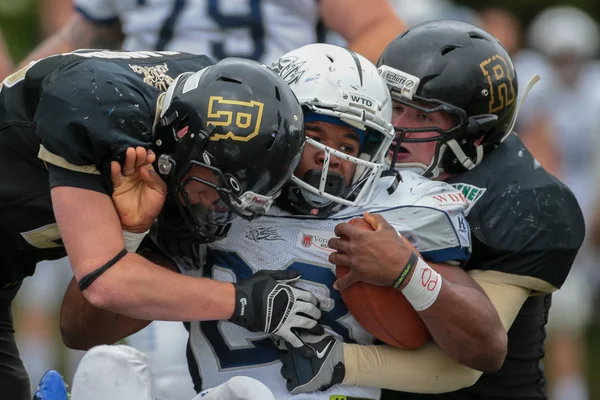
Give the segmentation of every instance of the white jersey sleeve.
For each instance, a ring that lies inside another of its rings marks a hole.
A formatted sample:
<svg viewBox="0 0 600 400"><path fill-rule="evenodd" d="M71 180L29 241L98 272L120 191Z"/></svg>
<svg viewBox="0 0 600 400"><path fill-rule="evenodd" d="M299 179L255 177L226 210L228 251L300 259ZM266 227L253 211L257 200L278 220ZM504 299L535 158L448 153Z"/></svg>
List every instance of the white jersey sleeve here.
<svg viewBox="0 0 600 400"><path fill-rule="evenodd" d="M335 217L360 216L363 210L382 215L401 234L409 240L426 260L434 262L450 262L463 263L467 261L470 256L471 243L469 226L465 216L469 206L467 199L461 191L444 182L438 181L432 181L421 176L410 172L402 172L402 179L397 188L392 194L387 193L387 188L391 186L392 178L385 178L381 179L369 206L361 210L348 208L339 213Z"/></svg>
<svg viewBox="0 0 600 400"><path fill-rule="evenodd" d="M76 11L85 17L85 18L94 23L105 23L114 22L119 20L119 13L121 10L117 7L116 0L74 0L73 5ZM130 0L121 0L125 3Z"/></svg>

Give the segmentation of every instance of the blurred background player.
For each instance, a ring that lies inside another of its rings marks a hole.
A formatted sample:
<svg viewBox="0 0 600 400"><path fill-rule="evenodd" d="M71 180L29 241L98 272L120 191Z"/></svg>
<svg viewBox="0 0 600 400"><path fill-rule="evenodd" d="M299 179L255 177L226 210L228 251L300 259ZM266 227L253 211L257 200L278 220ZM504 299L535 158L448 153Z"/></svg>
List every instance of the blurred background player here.
<svg viewBox="0 0 600 400"><path fill-rule="evenodd" d="M74 0L76 11L63 29L48 39L27 57L27 61L80 48L101 48L133 50L176 50L208 55L217 60L230 56L249 58L268 64L288 51L306 44L324 41L327 29L334 31L347 41L350 48L375 62L386 45L405 28L386 0L302 0L298 1L266 0L124 0L117 1L94 0Z"/></svg>

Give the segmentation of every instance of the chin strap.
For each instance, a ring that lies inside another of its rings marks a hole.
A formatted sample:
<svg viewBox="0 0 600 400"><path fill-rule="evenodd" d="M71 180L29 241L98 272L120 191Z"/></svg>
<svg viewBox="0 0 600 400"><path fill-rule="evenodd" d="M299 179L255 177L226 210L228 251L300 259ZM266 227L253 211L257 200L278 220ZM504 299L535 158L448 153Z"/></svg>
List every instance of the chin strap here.
<svg viewBox="0 0 600 400"><path fill-rule="evenodd" d="M452 150L457 159L465 169L470 170L480 164L484 156L484 152L483 145L480 144L476 146L476 157L474 162L466 155L458 143L455 139L451 139L446 142L447 146Z"/></svg>
<svg viewBox="0 0 600 400"><path fill-rule="evenodd" d="M535 74L529 81L516 107L515 113L512 120L510 125L505 134L501 139L500 142L504 142L512 132L516 123L517 117L519 113L520 109L523 104L529 93L537 82L541 80L540 74Z"/></svg>

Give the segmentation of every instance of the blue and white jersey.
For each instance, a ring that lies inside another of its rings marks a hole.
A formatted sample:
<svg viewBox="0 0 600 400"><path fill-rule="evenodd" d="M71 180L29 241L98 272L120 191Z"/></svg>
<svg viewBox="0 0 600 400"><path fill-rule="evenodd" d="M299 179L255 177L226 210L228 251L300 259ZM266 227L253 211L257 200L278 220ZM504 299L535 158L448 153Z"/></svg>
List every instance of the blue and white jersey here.
<svg viewBox="0 0 600 400"><path fill-rule="evenodd" d="M269 64L285 53L301 46L319 41L317 28L320 14L317 0L101 0L73 0L76 10L93 22L103 22L120 21L125 35L124 50L174 50L207 55L216 60L231 56L248 58Z"/></svg>
<svg viewBox="0 0 600 400"><path fill-rule="evenodd" d="M465 261L470 255L469 227L463 214L469 205L462 193L446 183L430 181L418 175L405 172L397 189L391 196L387 191L393 178L381 178L369 207L363 208L347 208L327 219L318 219L295 216L276 210L270 215L251 221L234 222L226 238L209 246L204 271L187 270L182 272L192 275L203 275L217 280L232 282L248 277L260 270L278 270L293 269L302 273L298 286L311 291L318 297L323 311L321 322L328 331L344 341L368 345L375 340L354 318L343 303L339 292L333 289L335 278L335 267L327 261L331 251L326 242L334 236L334 227L340 223L362 215L363 210L380 214L403 235L409 239L427 260L436 262ZM281 365L276 348L268 335L250 332L228 321L191 323L190 338L192 371L197 370L193 377L197 389L218 386L234 376L243 375L255 378L266 384L278 400L291 399L306 400L329 399L336 395L379 400L380 389L335 385L327 391L295 395L289 393L280 374Z"/></svg>

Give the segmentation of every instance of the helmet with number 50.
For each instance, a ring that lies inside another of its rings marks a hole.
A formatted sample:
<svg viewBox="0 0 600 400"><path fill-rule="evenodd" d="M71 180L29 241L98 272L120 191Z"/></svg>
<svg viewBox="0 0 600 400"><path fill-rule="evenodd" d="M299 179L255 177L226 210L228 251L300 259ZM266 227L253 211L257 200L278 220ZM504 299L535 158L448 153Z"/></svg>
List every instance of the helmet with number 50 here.
<svg viewBox="0 0 600 400"><path fill-rule="evenodd" d="M517 110L518 82L514 66L506 50L497 39L480 28L464 22L445 20L438 20L420 24L410 29L391 42L383 53L378 63L379 70L390 90L394 101L394 123L397 135L395 144L389 154L388 161L398 168L418 169L425 176L436 177L443 171L453 174L473 168L481 162L485 154L507 138L513 128ZM404 155L407 151L402 143L436 142L435 154L430 163L402 161L409 159ZM421 121L408 126L396 123L397 113L410 108L420 116ZM441 127L432 122L431 115L441 111L450 116L453 122L450 126Z"/></svg>
<svg viewBox="0 0 600 400"><path fill-rule="evenodd" d="M311 146L323 155L320 165L305 172L300 176L296 173L280 198L281 205L297 213L324 216L337 206L360 206L369 201L374 189L374 185L385 168L385 156L394 136L391 120L391 97L375 66L363 56L341 47L325 44L311 44L289 52L272 64L271 68L288 83L303 107L305 122L317 121L335 125L341 125L355 133L358 143L357 147L353 153L334 148L307 136L305 154ZM335 159L353 165L353 177L347 178L334 170Z"/></svg>

